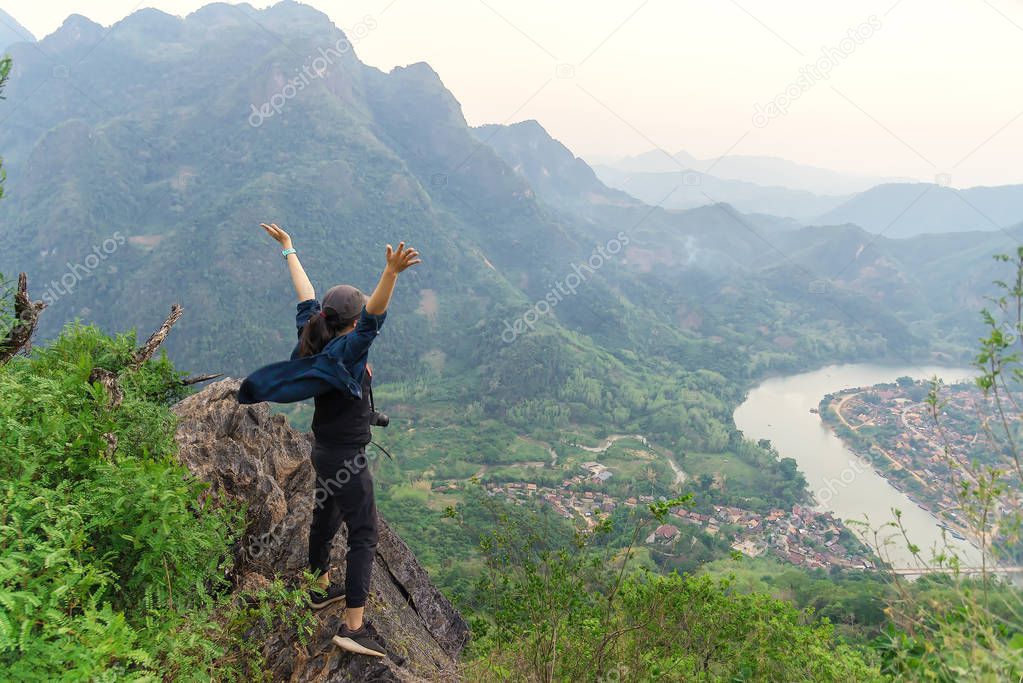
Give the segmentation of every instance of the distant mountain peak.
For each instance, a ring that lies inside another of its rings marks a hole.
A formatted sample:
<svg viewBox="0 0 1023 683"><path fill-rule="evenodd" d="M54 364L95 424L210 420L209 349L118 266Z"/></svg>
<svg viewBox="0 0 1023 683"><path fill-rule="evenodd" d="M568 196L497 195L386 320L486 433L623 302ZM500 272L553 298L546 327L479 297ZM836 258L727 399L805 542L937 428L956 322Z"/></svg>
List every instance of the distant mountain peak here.
<svg viewBox="0 0 1023 683"><path fill-rule="evenodd" d="M120 27L129 27L144 34L148 40L161 40L174 35L181 31L184 23L180 17L167 13L155 8L146 7L138 10L121 20L116 26Z"/></svg>
<svg viewBox="0 0 1023 683"><path fill-rule="evenodd" d="M154 7L144 7L135 11L133 15L170 17L175 18L176 15L174 15Z"/></svg>
<svg viewBox="0 0 1023 683"><path fill-rule="evenodd" d="M435 81L438 83L442 83L440 75L431 65L424 61L420 61L402 66L395 66L389 73L393 75L406 75L418 78L424 78Z"/></svg>
<svg viewBox="0 0 1023 683"><path fill-rule="evenodd" d="M534 119L526 119L506 126L511 129L525 129L536 133L540 133L549 138L554 139L538 120Z"/></svg>
<svg viewBox="0 0 1023 683"><path fill-rule="evenodd" d="M529 119L508 125L488 124L474 128L473 132L480 141L491 146L504 161L529 183L540 196L549 202L570 204L575 206L591 204L629 206L637 204L636 200L623 192L609 188L599 180L591 168L581 159L575 156L569 148L555 138L536 120Z"/></svg>
<svg viewBox="0 0 1023 683"><path fill-rule="evenodd" d="M186 21L199 20L203 22L208 22L213 25L220 25L252 21L246 15L258 12L252 5L245 3L234 5L222 2L215 2L201 7L185 17Z"/></svg>
<svg viewBox="0 0 1023 683"><path fill-rule="evenodd" d="M281 0L281 1L264 9L259 11L269 14L275 14L292 18L296 18L329 19L328 15L311 5L293 0Z"/></svg>
<svg viewBox="0 0 1023 683"><path fill-rule="evenodd" d="M103 26L80 14L72 14L67 17L59 28L41 41L49 50L56 52L76 46L93 44L101 40L106 30Z"/></svg>
<svg viewBox="0 0 1023 683"><path fill-rule="evenodd" d="M103 31L103 27L96 22L81 14L73 13L66 18L57 32L72 30Z"/></svg>
<svg viewBox="0 0 1023 683"><path fill-rule="evenodd" d="M259 22L265 23L271 28L278 26L290 33L300 28L316 31L323 30L341 31L340 27L336 26L328 15L315 7L304 3L291 0L284 0L263 9L257 10L247 5L246 13L251 13Z"/></svg>

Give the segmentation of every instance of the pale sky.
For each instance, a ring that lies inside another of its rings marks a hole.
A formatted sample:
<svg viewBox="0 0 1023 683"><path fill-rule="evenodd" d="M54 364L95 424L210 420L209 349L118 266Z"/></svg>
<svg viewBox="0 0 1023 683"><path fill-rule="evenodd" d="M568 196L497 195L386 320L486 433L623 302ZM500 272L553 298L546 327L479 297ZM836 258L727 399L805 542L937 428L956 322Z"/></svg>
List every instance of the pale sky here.
<svg viewBox="0 0 1023 683"><path fill-rule="evenodd" d="M713 159L725 153L773 155L853 173L932 179L938 174L950 174L954 186L1023 183L1023 90L1019 82L1023 59L1023 0L899 0L809 3L804 0L446 0L308 0L350 34L373 26L355 45L360 59L383 70L421 60L431 64L461 103L470 124L513 122L534 117L578 155L592 162L660 148ZM138 7L150 6L183 16L206 2L187 0L49 0L42 2L0 0L0 5L39 37L54 31L69 13L80 13L107 27ZM785 114L761 115L754 124L755 105L765 106L789 88L794 94ZM804 69L818 61L831 69L827 78ZM850 30L861 32L857 41L846 39ZM800 72L812 74L799 86Z"/></svg>

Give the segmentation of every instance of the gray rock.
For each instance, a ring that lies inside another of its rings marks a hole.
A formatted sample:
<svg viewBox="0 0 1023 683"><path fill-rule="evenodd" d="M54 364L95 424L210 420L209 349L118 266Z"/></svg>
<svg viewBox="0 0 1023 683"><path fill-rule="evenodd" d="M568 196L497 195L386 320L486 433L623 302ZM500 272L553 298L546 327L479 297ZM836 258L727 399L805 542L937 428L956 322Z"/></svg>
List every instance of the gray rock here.
<svg viewBox="0 0 1023 683"><path fill-rule="evenodd" d="M278 575L288 581L298 578L306 567L308 530L313 506L313 470L310 459L311 437L292 429L284 416L271 414L267 405L241 406L234 400L240 381L226 378L181 401L173 410L179 420L176 437L179 458L195 476L212 484L209 497L225 496L245 504L247 525L238 545L231 577L236 590L260 587ZM268 634L263 645L273 679L295 681L432 681L457 679L457 659L470 634L466 622L434 585L407 545L382 520L367 614L393 657L384 660L350 655L339 650L330 640L342 623L343 607L330 607L318 613L319 628L305 648L283 627ZM335 582L344 576L345 532L343 528L334 542L331 564Z"/></svg>

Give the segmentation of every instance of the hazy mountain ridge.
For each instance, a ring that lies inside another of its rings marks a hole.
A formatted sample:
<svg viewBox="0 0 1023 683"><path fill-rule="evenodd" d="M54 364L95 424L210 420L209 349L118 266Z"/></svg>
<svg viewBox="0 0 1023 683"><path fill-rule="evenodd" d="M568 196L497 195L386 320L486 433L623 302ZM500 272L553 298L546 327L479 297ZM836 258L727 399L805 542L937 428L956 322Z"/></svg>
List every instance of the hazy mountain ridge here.
<svg viewBox="0 0 1023 683"><path fill-rule="evenodd" d="M926 183L880 185L856 196L818 218L816 223L835 225L850 223L858 225L871 232L883 234L890 237L906 237L920 234L995 230L1006 229L1023 221L1023 185L1013 185L959 189Z"/></svg>
<svg viewBox="0 0 1023 683"><path fill-rule="evenodd" d="M648 203L675 209L685 209L717 202L726 202L745 212L771 214L808 223L821 214L843 203L849 196L818 195L807 191L778 186L765 186L742 180L724 179L698 171L677 169L663 172L630 172L607 166L598 166L595 170L602 181L613 187L626 191Z"/></svg>
<svg viewBox="0 0 1023 683"><path fill-rule="evenodd" d="M866 175L856 175L800 163L777 157L727 154L719 158L699 159L683 150L672 156L661 150L652 150L645 153L624 158L604 165L627 172L650 173L676 172L683 169L712 174L719 179L743 181L769 187L781 187L823 195L846 195L861 192L881 183L904 180Z"/></svg>
<svg viewBox="0 0 1023 683"><path fill-rule="evenodd" d="M759 212L791 217L807 225L857 224L871 232L903 237L920 234L1006 228L1023 220L1023 186L1013 185L957 189L902 179L852 175L774 157L729 155L716 159L700 160L683 151L672 157L661 151L655 150L610 164L595 166L597 173L605 183L630 193L648 203L661 203L670 208L684 208L721 201L729 203L746 212Z"/></svg>
<svg viewBox="0 0 1023 683"><path fill-rule="evenodd" d="M975 311L983 306L983 292L988 291L991 255L1012 250L1013 241L1005 231L915 235L908 239L886 234L879 236L855 225L801 227L796 222L742 212L723 204L711 204L679 212L641 205L629 208L582 201L583 193L570 197L541 192L540 197L551 202L560 200L592 221L639 221L634 231L645 242L659 245L658 256L637 247L629 258L642 271L658 264L693 267L722 276L740 277L748 290L762 270L772 287L782 287L767 297L797 297L817 307L825 293L857 292L882 308L849 316L858 319L874 316L891 321L891 313L928 336L927 327L921 328L920 322L929 318L942 328L942 335L958 329L964 344L979 327ZM572 178L562 179L556 172L571 155L559 143L532 130L528 144L513 141L520 133L513 125L492 136L491 144L536 187L574 187ZM781 271L805 288L801 294L774 276ZM825 318L837 314L833 301L817 311ZM951 297L932 296L943 286L951 289ZM537 179L536 169L555 172ZM547 161L561 155L562 165ZM677 185L682 174L673 174ZM675 286L662 281L669 290Z"/></svg>
<svg viewBox="0 0 1023 683"><path fill-rule="evenodd" d="M37 41L33 34L13 17L2 9L0 9L0 53L5 52L13 43L26 42L31 43Z"/></svg>

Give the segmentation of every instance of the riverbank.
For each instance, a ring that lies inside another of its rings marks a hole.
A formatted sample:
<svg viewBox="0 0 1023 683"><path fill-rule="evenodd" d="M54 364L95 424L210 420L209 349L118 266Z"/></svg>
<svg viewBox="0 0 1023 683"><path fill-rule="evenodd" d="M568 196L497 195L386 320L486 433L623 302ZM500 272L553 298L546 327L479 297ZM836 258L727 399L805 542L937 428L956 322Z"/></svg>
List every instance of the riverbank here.
<svg viewBox="0 0 1023 683"><path fill-rule="evenodd" d="M914 544L922 548L925 558L932 552L941 552L947 544L967 561L979 560L979 551L973 544L944 536L940 519L917 505L875 470L870 460L857 455L810 410L819 408L823 397L851 387L869 386L907 376L923 379L937 375L951 381L969 377L973 372L965 368L948 368L936 366L897 366L868 364L829 365L819 370L766 380L751 390L734 414L735 423L747 438L769 440L781 456L793 458L804 475L819 509L830 511L841 520L867 524L870 529L882 528L880 540L895 566L912 566L917 562L905 540L886 525L895 520L893 510L901 511L900 521Z"/></svg>
<svg viewBox="0 0 1023 683"><path fill-rule="evenodd" d="M961 512L961 492L964 484L972 486L977 483L971 471L974 459L996 449L983 438L982 418L985 399L975 385L965 384L942 387L937 421L929 400L930 382L909 381L904 378L898 382L848 389L824 396L819 407L820 418L850 450L871 462L875 470L895 488L904 492L913 503L935 516L952 537L981 547L997 534L997 528L987 529L982 536L974 530ZM1001 506L1008 510L1013 502L1007 499Z"/></svg>

